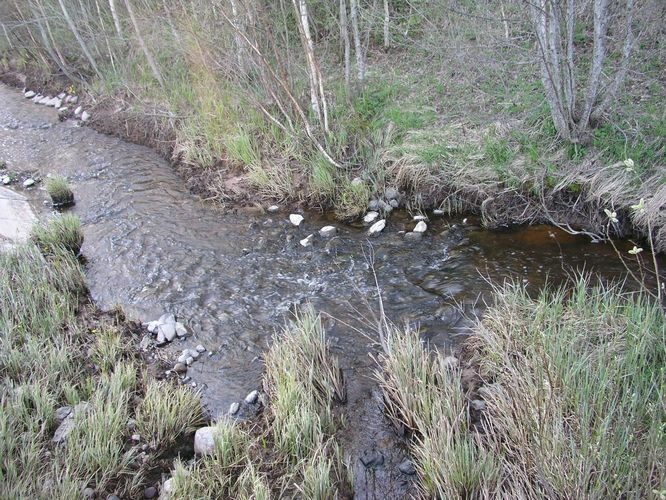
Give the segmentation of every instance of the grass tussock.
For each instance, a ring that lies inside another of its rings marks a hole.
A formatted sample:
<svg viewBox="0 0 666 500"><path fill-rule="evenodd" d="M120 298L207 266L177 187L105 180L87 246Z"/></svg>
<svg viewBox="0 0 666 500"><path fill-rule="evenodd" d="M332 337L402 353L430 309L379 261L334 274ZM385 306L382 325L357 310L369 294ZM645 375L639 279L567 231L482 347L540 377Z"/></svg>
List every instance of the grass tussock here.
<svg viewBox="0 0 666 500"><path fill-rule="evenodd" d="M246 499L296 497L319 499L337 498L348 489L349 479L341 449L332 436L341 423L333 414L334 403L344 400L344 386L337 360L330 354L320 318L309 309L299 315L275 340L266 357L266 371L264 383L269 402L261 425L250 427L223 420L216 424L215 452L188 468L178 463L172 478L173 490L172 498L205 498L218 497Z"/></svg>
<svg viewBox="0 0 666 500"><path fill-rule="evenodd" d="M142 391L143 380L117 319L95 316L86 303L87 295L81 267L75 255L54 237L45 258L44 247L28 243L0 256L0 425L0 498L27 498L31 497L78 498L85 487L91 487L100 498L114 493L122 497L136 498L140 493L146 467L150 467L151 459L141 461L137 448L128 444L131 431L127 424L135 413L135 396ZM59 445L51 440L57 428L56 410L65 406L76 408L71 431ZM193 404L183 413L186 417L170 424L169 430L175 435L189 431L197 419L191 420ZM170 392L164 386L161 396L166 406L173 405ZM161 442L158 435L145 435L148 441ZM192 402L179 395L178 401ZM152 390L150 401L157 399Z"/></svg>
<svg viewBox="0 0 666 500"><path fill-rule="evenodd" d="M512 492L530 497L567 498L644 498L663 490L666 473L664 447L664 364L666 360L666 322L661 308L640 296L624 296L618 287L590 287L589 280L581 278L570 288L545 291L536 299L530 299L522 287L508 285L497 291L497 303L489 312L471 341L478 352L481 375L487 382L481 393L487 404L488 445L502 460L503 473Z"/></svg>
<svg viewBox="0 0 666 500"><path fill-rule="evenodd" d="M84 238L80 220L77 216L70 214L61 214L50 219L45 223L39 224L34 227L31 234L31 239L45 255L52 255L58 252L59 249L63 249L72 253L78 255L82 247Z"/></svg>
<svg viewBox="0 0 666 500"><path fill-rule="evenodd" d="M428 352L414 332L393 330L387 338L387 352L380 357L378 377L383 388L388 416L411 432L411 450L424 496L442 498L645 498L662 494L666 472L663 447L664 387L663 367L666 356L666 321L659 305L647 301L644 296L624 294L619 287L590 286L589 279L581 278L569 286L543 292L536 298L530 297L521 285L508 284L496 290L494 302L467 343L466 352L472 353L471 363L478 371L484 383L474 397L486 400L480 424L471 425L467 396L463 393L459 369L436 352Z"/></svg>
<svg viewBox="0 0 666 500"><path fill-rule="evenodd" d="M67 181L64 177L57 176L47 179L46 184L46 189L52 200L54 206L59 207L67 206L73 204L74 200L74 195Z"/></svg>
<svg viewBox="0 0 666 500"><path fill-rule="evenodd" d="M407 430L412 437L411 450L423 495L428 498L475 498L487 496L496 488L499 470L497 462L492 454L488 452L473 439L467 415L467 401L460 382L460 372L456 364L437 352L430 352L421 341L418 332L408 329L402 331L393 327L386 338L387 351L378 358L380 369L375 373L383 391L386 411L397 427Z"/></svg>

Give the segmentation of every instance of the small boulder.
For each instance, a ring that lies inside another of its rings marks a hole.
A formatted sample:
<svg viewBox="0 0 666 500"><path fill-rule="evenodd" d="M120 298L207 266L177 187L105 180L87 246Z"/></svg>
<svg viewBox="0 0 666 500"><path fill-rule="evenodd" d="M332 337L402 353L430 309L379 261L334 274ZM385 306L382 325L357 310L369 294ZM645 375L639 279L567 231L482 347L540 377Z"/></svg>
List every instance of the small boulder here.
<svg viewBox="0 0 666 500"><path fill-rule="evenodd" d="M379 200L375 199L373 199L369 201L368 208L371 211L378 211L379 209Z"/></svg>
<svg viewBox="0 0 666 500"><path fill-rule="evenodd" d="M386 220L385 219L381 219L373 224L369 229L368 234L372 236L372 235L376 235L380 233L384 229L386 224Z"/></svg>
<svg viewBox="0 0 666 500"><path fill-rule="evenodd" d="M237 414L240 408L240 404L237 402L232 402L229 409L229 414L232 415L233 415Z"/></svg>
<svg viewBox="0 0 666 500"><path fill-rule="evenodd" d="M7 185L11 183L11 178L8 176L4 176L2 179L2 183L5 185Z"/></svg>
<svg viewBox="0 0 666 500"><path fill-rule="evenodd" d="M270 213L276 213L279 211L280 207L277 205L272 205L268 207L267 210Z"/></svg>
<svg viewBox="0 0 666 500"><path fill-rule="evenodd" d="M82 112L83 110L82 106L78 106L75 110L74 113L75 116L79 116Z"/></svg>
<svg viewBox="0 0 666 500"><path fill-rule="evenodd" d="M399 207L399 203L396 199L392 199L389 201L389 205L394 209Z"/></svg>
<svg viewBox="0 0 666 500"><path fill-rule="evenodd" d="M165 340L169 342L173 341L176 336L176 328L175 323L163 323L158 326L158 337L161 333Z"/></svg>
<svg viewBox="0 0 666 500"><path fill-rule="evenodd" d="M419 221L416 225L413 231L417 233L424 233L427 229L427 224L423 221Z"/></svg>
<svg viewBox="0 0 666 500"><path fill-rule="evenodd" d="M187 366L183 363L180 362L175 364L173 371L177 373L178 374L185 374L187 371Z"/></svg>
<svg viewBox="0 0 666 500"><path fill-rule="evenodd" d="M330 238L336 235L337 233L337 228L333 226L328 225L321 228L319 231L320 236L324 238Z"/></svg>
<svg viewBox="0 0 666 500"><path fill-rule="evenodd" d="M64 92L60 92L62 93L58 94L57 98L61 100L65 99L66 95L66 93Z"/></svg>
<svg viewBox="0 0 666 500"><path fill-rule="evenodd" d="M416 470L412 462L412 461L407 459L402 462L398 467L399 471L404 474L407 475L414 475L416 472Z"/></svg>
<svg viewBox="0 0 666 500"><path fill-rule="evenodd" d="M153 486L149 487L144 490L144 498L149 499L155 498L157 495L157 489Z"/></svg>
<svg viewBox="0 0 666 500"><path fill-rule="evenodd" d="M71 406L64 406L55 410L55 421L57 425L59 425L72 413L73 409Z"/></svg>
<svg viewBox="0 0 666 500"><path fill-rule="evenodd" d="M485 401L479 399L475 399L470 402L470 407L474 410L478 411L482 411L486 409L486 405Z"/></svg>
<svg viewBox="0 0 666 500"><path fill-rule="evenodd" d="M244 398L245 403L249 404L253 404L257 401L259 394L257 390L253 390Z"/></svg>
<svg viewBox="0 0 666 500"><path fill-rule="evenodd" d="M27 188L32 186L35 184L35 180L31 178L27 178L23 183L23 187Z"/></svg>
<svg viewBox="0 0 666 500"><path fill-rule="evenodd" d="M24 93L24 97L28 99L32 98L37 94L33 91L29 90Z"/></svg>
<svg viewBox="0 0 666 500"><path fill-rule="evenodd" d="M64 106L65 107L60 107L58 110L59 113L63 113L67 111L68 109L68 107Z"/></svg>
<svg viewBox="0 0 666 500"><path fill-rule="evenodd" d="M370 211L364 216L363 221L366 223L372 223L377 220L378 216L379 218L379 213L375 211Z"/></svg>
<svg viewBox="0 0 666 500"><path fill-rule="evenodd" d="M310 234L305 238L301 240L300 241L300 245L304 247L308 247L312 246L312 243L314 239L314 234Z"/></svg>
<svg viewBox="0 0 666 500"><path fill-rule="evenodd" d="M303 215L297 214L290 214L289 217L290 222L295 226L299 226L304 219Z"/></svg>
<svg viewBox="0 0 666 500"><path fill-rule="evenodd" d="M87 122L91 117L90 113L86 112L88 111L83 111L81 115L81 121L83 122Z"/></svg>
<svg viewBox="0 0 666 500"><path fill-rule="evenodd" d="M95 494L95 490L94 489L90 487L87 487L82 490L82 496L85 498L94 498Z"/></svg>
<svg viewBox="0 0 666 500"><path fill-rule="evenodd" d="M427 220L427 217L424 215L417 215L413 216L413 221L419 222L417 221L423 221Z"/></svg>
<svg viewBox="0 0 666 500"><path fill-rule="evenodd" d="M397 199L399 197L399 193L397 189L393 188L387 188L385 192L385 197L389 200Z"/></svg>
<svg viewBox="0 0 666 500"><path fill-rule="evenodd" d="M201 427L195 432L194 445L194 449L195 455L202 456L213 454L215 450L215 438L220 432L218 428L213 426Z"/></svg>
<svg viewBox="0 0 666 500"><path fill-rule="evenodd" d="M76 104L78 101L78 96L72 95L74 96L70 96L69 101L72 104Z"/></svg>
<svg viewBox="0 0 666 500"><path fill-rule="evenodd" d="M198 353L202 353L206 351L206 348L202 345L200 344L195 347L197 348L195 348Z"/></svg>
<svg viewBox="0 0 666 500"><path fill-rule="evenodd" d="M176 333L178 337L183 337L187 335L188 331L186 327L181 323L176 321L175 326Z"/></svg>
<svg viewBox="0 0 666 500"><path fill-rule="evenodd" d="M444 215L444 211L440 209L434 209L433 212L434 215L438 215L439 216Z"/></svg>

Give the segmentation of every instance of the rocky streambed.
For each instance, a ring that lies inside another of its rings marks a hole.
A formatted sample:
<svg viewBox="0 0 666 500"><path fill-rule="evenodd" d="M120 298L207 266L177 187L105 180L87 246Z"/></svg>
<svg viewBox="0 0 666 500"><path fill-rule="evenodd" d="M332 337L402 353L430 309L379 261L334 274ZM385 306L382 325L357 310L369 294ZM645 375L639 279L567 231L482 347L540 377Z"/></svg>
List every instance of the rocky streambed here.
<svg viewBox="0 0 666 500"><path fill-rule="evenodd" d="M380 288L384 308L391 321L419 326L423 339L447 354L453 351L475 316L482 313L493 282L507 278L525 282L536 293L546 282L559 283L575 270L596 271L608 279L623 278L626 270L611 246L593 243L549 227L510 228L492 232L484 231L473 218L446 217L440 212L411 214L395 209L386 219L371 213L356 224L344 225L324 213L297 213L258 199L257 208L227 211L208 205L189 193L170 165L150 149L96 133L74 117L61 121L57 109L36 105L18 91L0 85L0 157L9 172L39 180L51 173L67 177L77 197L73 210L84 224L88 282L93 298L102 309L121 305L130 317L146 324L142 347L168 363L168 375L200 389L212 417L231 413L241 417L255 405L262 374L262 356L276 331L293 311L309 303L323 314L333 352L339 356L347 385L346 417L348 425L342 440L355 468L355 490L359 498L399 497L409 490L412 473L401 442L384 419L378 389L372 378L377 341L374 335ZM39 182L28 185L18 182L9 185L24 194L41 215L47 215L48 196Z"/></svg>

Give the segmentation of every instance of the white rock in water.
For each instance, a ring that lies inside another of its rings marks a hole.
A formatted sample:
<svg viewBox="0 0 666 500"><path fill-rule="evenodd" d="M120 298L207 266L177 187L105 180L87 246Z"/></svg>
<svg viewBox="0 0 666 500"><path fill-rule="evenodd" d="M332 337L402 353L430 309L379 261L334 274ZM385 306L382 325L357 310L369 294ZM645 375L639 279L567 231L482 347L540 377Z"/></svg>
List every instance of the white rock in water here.
<svg viewBox="0 0 666 500"><path fill-rule="evenodd" d="M278 205L272 205L268 207L267 210L270 213L274 213L278 212L280 208L279 207Z"/></svg>
<svg viewBox="0 0 666 500"><path fill-rule="evenodd" d="M32 98L32 100L33 102L38 104L41 100L44 97L40 94L38 94Z"/></svg>
<svg viewBox="0 0 666 500"><path fill-rule="evenodd" d="M413 232L420 233L424 233L427 229L427 224L423 221L419 221L415 227L413 231Z"/></svg>
<svg viewBox="0 0 666 500"><path fill-rule="evenodd" d="M57 110L61 113L66 112L68 109L68 107L64 106L65 107L61 107Z"/></svg>
<svg viewBox="0 0 666 500"><path fill-rule="evenodd" d="M378 234L384 229L386 224L386 220L382 219L373 224L368 231L369 235L374 235Z"/></svg>
<svg viewBox="0 0 666 500"><path fill-rule="evenodd" d="M155 333L159 324L159 322L157 321L151 321L143 325L147 327L148 332L153 333Z"/></svg>
<svg viewBox="0 0 666 500"><path fill-rule="evenodd" d="M75 116L79 116L81 113L83 109L82 106L78 106L75 110L74 112Z"/></svg>
<svg viewBox="0 0 666 500"><path fill-rule="evenodd" d="M175 323L161 323L158 327L158 335L161 334L167 341L171 342L176 336L176 332Z"/></svg>
<svg viewBox="0 0 666 500"><path fill-rule="evenodd" d="M51 105L56 108L58 108L62 107L62 99L58 98L54 98L52 101Z"/></svg>
<svg viewBox="0 0 666 500"><path fill-rule="evenodd" d="M365 215L363 219L365 223L371 223L375 221L378 217L379 213L375 211L370 211Z"/></svg>
<svg viewBox="0 0 666 500"><path fill-rule="evenodd" d="M81 115L81 121L84 122L88 121L89 120L91 116L87 111L83 111Z"/></svg>
<svg viewBox="0 0 666 500"><path fill-rule="evenodd" d="M42 97L38 102L40 104L46 104L52 99L51 96L44 96L46 97Z"/></svg>
<svg viewBox="0 0 666 500"><path fill-rule="evenodd" d="M2 183L5 185L7 185L11 183L11 178L8 176L4 176L2 180Z"/></svg>
<svg viewBox="0 0 666 500"><path fill-rule="evenodd" d="M240 407L240 404L237 402L233 402L230 406L229 410L229 414L231 415L235 415L239 411Z"/></svg>
<svg viewBox="0 0 666 500"><path fill-rule="evenodd" d="M199 428L195 433L194 442L194 449L195 455L201 456L210 455L215 452L215 438L220 434L220 430L217 427L211 426Z"/></svg>
<svg viewBox="0 0 666 500"><path fill-rule="evenodd" d="M193 364L194 360L194 358L190 356L186 359L185 363L187 366L191 366Z"/></svg>
<svg viewBox="0 0 666 500"><path fill-rule="evenodd" d="M185 364L189 356L187 352L184 351L178 358L176 362Z"/></svg>
<svg viewBox="0 0 666 500"><path fill-rule="evenodd" d="M413 221L423 221L427 220L427 217L424 215L417 215L413 217Z"/></svg>
<svg viewBox="0 0 666 500"><path fill-rule="evenodd" d="M292 224L296 226L299 226L304 219L304 217L299 214L289 214L289 219Z"/></svg>
<svg viewBox="0 0 666 500"><path fill-rule="evenodd" d="M444 211L440 209L435 209L434 211L433 209L433 214L436 215L443 215L444 213Z"/></svg>
<svg viewBox="0 0 666 500"><path fill-rule="evenodd" d="M314 234L311 234L305 238L301 240L300 239L300 244L304 247L308 247L312 245L312 242L314 238Z"/></svg>
<svg viewBox="0 0 666 500"><path fill-rule="evenodd" d="M165 500L168 499L173 492L174 488L173 483L173 479L171 478L164 482L161 489L161 493L160 498Z"/></svg>
<svg viewBox="0 0 666 500"><path fill-rule="evenodd" d="M253 404L257 401L258 397L259 394L257 390L253 390L245 397L244 401L248 404Z"/></svg>
<svg viewBox="0 0 666 500"><path fill-rule="evenodd" d="M34 97L37 94L33 91L29 90L24 93L25 98L29 99Z"/></svg>
<svg viewBox="0 0 666 500"><path fill-rule="evenodd" d="M175 322L175 327L176 333L178 337L183 337L187 335L188 331L186 327L182 324L179 322Z"/></svg>
<svg viewBox="0 0 666 500"><path fill-rule="evenodd" d="M75 104L78 102L78 96L72 95L74 96L70 96L70 103Z"/></svg>
<svg viewBox="0 0 666 500"><path fill-rule="evenodd" d="M336 227L332 226L328 225L330 226L325 226L320 229L319 233L321 237L327 238L332 237L336 235L337 231Z"/></svg>
<svg viewBox="0 0 666 500"><path fill-rule="evenodd" d="M197 352L202 353L206 351L206 349L203 345L199 344L200 345L197 345L195 349L196 349Z"/></svg>
<svg viewBox="0 0 666 500"><path fill-rule="evenodd" d="M63 99L66 97L66 93L65 92L61 92L57 97L62 100Z"/></svg>
<svg viewBox="0 0 666 500"><path fill-rule="evenodd" d="M30 187L34 185L35 184L35 180L31 178L27 178L23 183L23 187Z"/></svg>

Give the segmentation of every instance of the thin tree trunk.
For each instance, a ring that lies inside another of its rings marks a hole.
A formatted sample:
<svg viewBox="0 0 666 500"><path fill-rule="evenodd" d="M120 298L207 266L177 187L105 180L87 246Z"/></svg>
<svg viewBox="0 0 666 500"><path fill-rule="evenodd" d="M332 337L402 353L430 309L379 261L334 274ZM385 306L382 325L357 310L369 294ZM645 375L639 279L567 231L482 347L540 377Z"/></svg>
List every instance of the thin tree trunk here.
<svg viewBox="0 0 666 500"><path fill-rule="evenodd" d="M351 67L351 52L347 14L346 0L340 0L340 28L341 38L343 42L344 58L344 70L345 86L349 94L349 90Z"/></svg>
<svg viewBox="0 0 666 500"><path fill-rule="evenodd" d="M164 88L164 83L160 72L143 38L131 5L131 0L125 0L124 2L139 42L142 49L154 76L162 88Z"/></svg>
<svg viewBox="0 0 666 500"><path fill-rule="evenodd" d="M115 28L119 38L123 38L120 22L117 11L115 3L115 0L108 0L109 4L109 6L112 16Z"/></svg>
<svg viewBox="0 0 666 500"><path fill-rule="evenodd" d="M5 25L3 22L2 25L3 32L9 46L9 48L13 50L14 48L13 44L10 38Z"/></svg>
<svg viewBox="0 0 666 500"><path fill-rule="evenodd" d="M48 21L44 13L43 8L40 2L36 2L41 12L41 16L35 9L33 5L30 6L33 16L38 28L43 44L43 46L49 56L65 75L72 80L77 80L68 70L65 62L57 48L52 49L51 44L49 40L47 31L42 24L42 18L48 25Z"/></svg>
<svg viewBox="0 0 666 500"><path fill-rule="evenodd" d="M358 9L357 0L350 0L351 15L351 19L354 42L357 64L358 81L363 81L365 77L365 67L360 33L358 21Z"/></svg>
<svg viewBox="0 0 666 500"><path fill-rule="evenodd" d="M384 38L384 49L388 49L390 45L390 35L389 31L390 25L390 17L389 4L388 0L384 0L384 22L383 26Z"/></svg>
<svg viewBox="0 0 666 500"><path fill-rule="evenodd" d="M98 77L102 78L101 77L101 73L95 61L78 31L64 4L63 0L58 0L60 6L66 21L70 29L74 35L82 50Z"/></svg>
<svg viewBox="0 0 666 500"><path fill-rule="evenodd" d="M508 41L510 38L510 34L508 21L506 17L504 5L504 1L500 1L500 10L502 18L502 20L504 28L505 37Z"/></svg>
<svg viewBox="0 0 666 500"><path fill-rule="evenodd" d="M594 0L594 42L592 62L584 107L578 125L578 130L583 131L589 127L589 119L597 99L606 51L606 36L608 24L608 0Z"/></svg>

